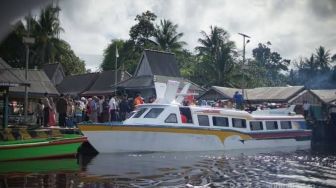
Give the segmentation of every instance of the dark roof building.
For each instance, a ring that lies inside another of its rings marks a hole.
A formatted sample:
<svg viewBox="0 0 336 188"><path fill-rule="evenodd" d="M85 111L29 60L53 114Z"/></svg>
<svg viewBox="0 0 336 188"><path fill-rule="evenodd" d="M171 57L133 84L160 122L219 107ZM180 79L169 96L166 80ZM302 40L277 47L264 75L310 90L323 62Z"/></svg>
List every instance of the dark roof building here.
<svg viewBox="0 0 336 188"><path fill-rule="evenodd" d="M247 100L252 103L261 103L265 102L280 103L288 102L297 95L301 92L304 91L304 86L290 86L286 87L263 87L251 89L245 89L244 92L244 99ZM232 99L235 92L238 91L242 91L241 89L233 88L222 87L216 86L212 86L212 87L197 99L201 100L205 100L228 99Z"/></svg>
<svg viewBox="0 0 336 188"><path fill-rule="evenodd" d="M190 83L189 93L203 93L204 89L195 84L188 80L181 77L177 64L175 54L166 52L150 50L144 50L139 62L136 70L134 76L129 79L119 83L116 87L120 89L129 90L127 91L136 92L140 91L143 97L149 97L155 95L155 89L154 82L158 82L165 83L169 80L180 81L180 90L186 83Z"/></svg>
<svg viewBox="0 0 336 188"><path fill-rule="evenodd" d="M97 79L99 75L99 73L86 73L88 74L84 74L76 75L66 76L60 84L56 86L59 92L59 93L68 94L73 96L77 96L86 91L92 86Z"/></svg>
<svg viewBox="0 0 336 188"><path fill-rule="evenodd" d="M150 50L144 50L143 54L140 60L134 75L134 77L145 75L157 75L173 77L180 77L180 73L177 66L177 61L175 55L176 54L166 52Z"/></svg>
<svg viewBox="0 0 336 188"><path fill-rule="evenodd" d="M62 67L61 63L54 63L52 64L45 64L42 69L43 69L46 74L50 80L54 85L57 85L61 83L65 76L64 70L63 69L63 65Z"/></svg>
<svg viewBox="0 0 336 188"><path fill-rule="evenodd" d="M104 71L99 74L98 77L89 89L81 94L83 96L106 95L109 95L114 92L115 92L115 89L111 87L114 85L115 85L115 70L107 70L109 71ZM130 78L132 76L127 72L118 70L117 73L117 82L118 84L121 80L125 80Z"/></svg>

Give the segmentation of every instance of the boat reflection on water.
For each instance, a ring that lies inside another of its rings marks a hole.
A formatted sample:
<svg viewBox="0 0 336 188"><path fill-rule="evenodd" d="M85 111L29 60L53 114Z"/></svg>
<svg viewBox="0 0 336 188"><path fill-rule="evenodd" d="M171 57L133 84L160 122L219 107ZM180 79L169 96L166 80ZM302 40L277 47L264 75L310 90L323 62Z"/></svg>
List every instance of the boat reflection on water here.
<svg viewBox="0 0 336 188"><path fill-rule="evenodd" d="M229 186L238 187L249 187L292 186L297 187L316 186L327 187L336 185L336 159L335 155L316 155L311 153L310 150L303 150L291 151L292 147L287 149L282 148L281 152L260 150L220 152L185 152L153 153L134 153L112 154L99 154L90 161L85 167L85 176L81 177L82 183L90 187L99 185L103 187L117 186L122 187L185 187L189 185L211 187L225 187Z"/></svg>
<svg viewBox="0 0 336 188"><path fill-rule="evenodd" d="M5 187L3 188L12 187L69 187L74 184L79 184L73 181L77 179L77 175L81 170L80 166L76 158L63 158L61 159L32 160L16 161L0 162L0 187Z"/></svg>
<svg viewBox="0 0 336 188"><path fill-rule="evenodd" d="M281 148L281 152L274 150L238 150L215 152L160 152L99 154L95 156L82 155L77 159L64 159L29 161L0 162L0 187L8 188L11 187L60 187L64 188L81 187L98 187L102 188L119 187L191 187L195 186L210 187L327 187L336 186L336 155L328 153L314 153L309 150L297 150Z"/></svg>

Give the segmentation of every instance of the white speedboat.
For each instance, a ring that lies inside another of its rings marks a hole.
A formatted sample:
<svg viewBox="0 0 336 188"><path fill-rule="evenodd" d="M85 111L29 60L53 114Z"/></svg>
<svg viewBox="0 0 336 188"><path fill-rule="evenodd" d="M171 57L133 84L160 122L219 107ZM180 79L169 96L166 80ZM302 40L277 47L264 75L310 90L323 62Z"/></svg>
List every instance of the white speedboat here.
<svg viewBox="0 0 336 188"><path fill-rule="evenodd" d="M272 113L272 110L264 111L259 111L255 113L232 109L218 108L195 106L183 106L179 103L182 97L175 98L179 82L168 82L167 86L162 88L167 92L158 92L158 100L154 103L148 104L144 104L138 107L133 115L122 123L84 123L79 125L80 130L88 139L91 144L101 153L128 152L159 151L205 151L262 148L289 147L310 148L311 130L307 129L305 121L303 116L290 112L290 109L277 110ZM182 122L182 113L186 118L186 122ZM181 91L186 92L185 88Z"/></svg>

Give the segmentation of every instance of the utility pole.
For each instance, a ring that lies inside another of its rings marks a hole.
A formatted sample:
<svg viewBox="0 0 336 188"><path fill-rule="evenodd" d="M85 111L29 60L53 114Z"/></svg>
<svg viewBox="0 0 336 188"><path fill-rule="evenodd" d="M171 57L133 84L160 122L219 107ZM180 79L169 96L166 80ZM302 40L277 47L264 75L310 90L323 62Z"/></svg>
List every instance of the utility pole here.
<svg viewBox="0 0 336 188"><path fill-rule="evenodd" d="M247 35L242 33L237 33L242 36L243 36L243 61L242 63L244 67L245 63L245 50L246 44L250 42L250 40L245 41L245 38L251 38L251 37ZM245 97L245 93L244 91L245 87L245 83L243 83L242 86L242 95L244 99ZM245 81L244 74L243 72L243 82ZM243 66L242 69L243 71Z"/></svg>
<svg viewBox="0 0 336 188"><path fill-rule="evenodd" d="M116 43L116 54L114 55L116 55L115 70L115 95L117 95L117 86L116 88L117 84L117 60L119 56L117 45Z"/></svg>
<svg viewBox="0 0 336 188"><path fill-rule="evenodd" d="M27 32L27 37L23 37L23 43L26 44L26 56L25 73L25 82L28 83L28 71L29 65L28 67L29 61L29 55L30 51L29 46L30 44L34 44L35 43L35 39L31 37L30 36L30 19L32 19L30 12L28 17L27 24L27 28L28 34ZM28 119L27 115L28 113L28 87L29 86L25 85L25 93L24 110L24 122L27 123Z"/></svg>

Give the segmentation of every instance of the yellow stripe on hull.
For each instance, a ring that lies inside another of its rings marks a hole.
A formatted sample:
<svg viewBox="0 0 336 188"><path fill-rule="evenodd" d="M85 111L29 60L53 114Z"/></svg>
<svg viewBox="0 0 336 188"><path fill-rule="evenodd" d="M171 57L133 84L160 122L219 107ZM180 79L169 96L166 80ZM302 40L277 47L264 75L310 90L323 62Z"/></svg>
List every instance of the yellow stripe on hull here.
<svg viewBox="0 0 336 188"><path fill-rule="evenodd" d="M223 142L227 137L234 136L239 136L244 140L248 140L253 138L248 135L234 131L226 130L215 130L195 129L187 127L176 128L172 127L156 127L134 126L115 126L93 125L79 125L80 130L84 132L97 131L125 131L146 132L157 132L172 133L189 134L208 135L212 135L216 136Z"/></svg>

